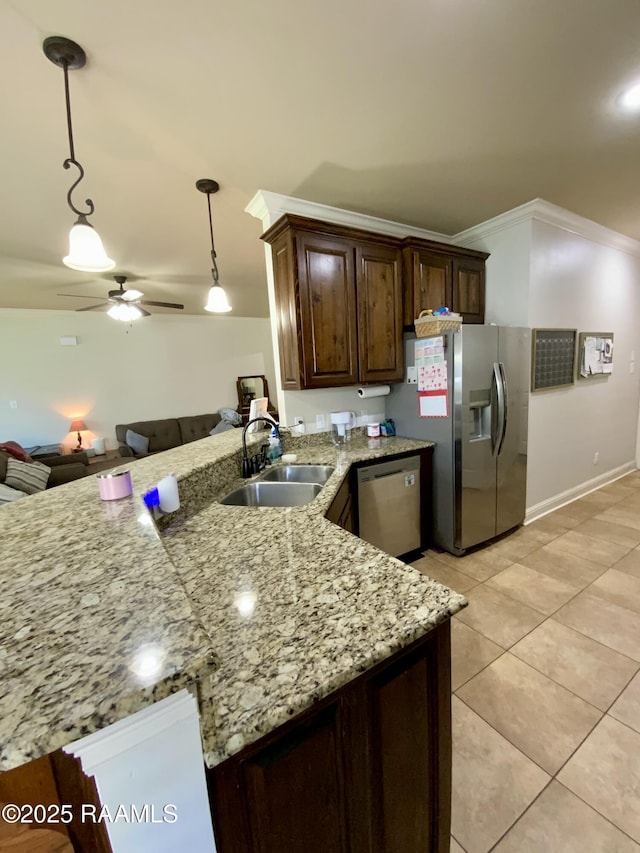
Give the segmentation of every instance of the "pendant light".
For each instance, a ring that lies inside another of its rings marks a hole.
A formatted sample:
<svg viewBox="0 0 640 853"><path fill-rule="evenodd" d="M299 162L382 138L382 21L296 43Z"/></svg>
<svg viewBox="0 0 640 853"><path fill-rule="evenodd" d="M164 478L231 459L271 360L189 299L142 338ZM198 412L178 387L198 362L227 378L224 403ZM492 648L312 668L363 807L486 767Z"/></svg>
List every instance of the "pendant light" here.
<svg viewBox="0 0 640 853"><path fill-rule="evenodd" d="M219 184L215 181L211 179L201 179L196 182L196 188L207 195L210 231L211 243L211 252L213 284L210 289L206 305L204 306L204 310L213 313L226 313L232 310L232 308L228 301L224 290L219 283L213 234L211 208L210 197L212 193L216 193L219 189Z"/></svg>
<svg viewBox="0 0 640 853"><path fill-rule="evenodd" d="M43 44L43 50L48 59L63 70L64 74L66 109L70 154L63 164L65 169L75 166L80 174L67 193L67 201L70 208L78 217L71 229L69 240L69 254L63 258L64 264L72 269L90 272L104 272L114 268L115 262L107 256L99 235L88 221L88 217L94 213L94 205L91 199L84 200L89 209L84 212L75 207L71 199L71 194L84 177L84 169L75 156L70 104L68 71L84 67L86 63L86 54L78 44L64 37L53 36L46 39Z"/></svg>

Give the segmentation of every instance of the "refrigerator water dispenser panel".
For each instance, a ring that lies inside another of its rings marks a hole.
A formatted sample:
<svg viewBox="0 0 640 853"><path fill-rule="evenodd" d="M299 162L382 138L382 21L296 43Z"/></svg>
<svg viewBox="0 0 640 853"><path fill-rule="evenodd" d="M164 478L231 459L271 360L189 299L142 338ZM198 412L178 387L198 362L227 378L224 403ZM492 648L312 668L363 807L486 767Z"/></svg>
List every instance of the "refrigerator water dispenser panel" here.
<svg viewBox="0 0 640 853"><path fill-rule="evenodd" d="M474 441L491 438L491 408L490 389L483 389L476 391L470 391L468 407L469 409L469 440Z"/></svg>

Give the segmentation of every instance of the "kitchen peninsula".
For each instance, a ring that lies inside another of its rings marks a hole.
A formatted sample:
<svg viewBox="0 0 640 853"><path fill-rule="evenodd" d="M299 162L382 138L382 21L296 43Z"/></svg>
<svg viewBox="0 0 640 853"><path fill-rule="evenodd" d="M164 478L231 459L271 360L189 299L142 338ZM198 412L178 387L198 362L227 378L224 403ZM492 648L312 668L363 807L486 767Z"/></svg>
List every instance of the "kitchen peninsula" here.
<svg viewBox="0 0 640 853"><path fill-rule="evenodd" d="M287 439L299 462L331 463L337 469L317 497L307 506L288 508L228 507L216 501L235 484L240 472L240 431L232 431L132 463L134 496L118 502L101 503L93 477L20 501L0 509L1 565L4 583L0 704L1 766L7 770L118 720L185 685L196 685L219 851L250 849L252 834L270 832L264 812L250 814L239 838L231 836L237 815L250 804L249 794L283 794L276 771L295 772L295 757L313 761L324 752L323 774L306 781L320 793L330 794L337 827L330 829L340 845L366 836L375 809L375 832L387 832L391 824L413 816L404 809L413 785L426 795L434 827L439 813L448 837L448 804L449 673L448 618L466 603L460 596L336 526L324 517L352 463L426 448L423 441L354 439L348 451L310 438ZM369 737L393 735L383 746L404 752L396 734L416 729L401 718L413 709L426 734L415 753L441 742L443 752L430 757L428 779L420 766L414 777L401 778L402 767L371 765L384 757ZM178 475L182 506L158 536L138 496L170 471ZM135 665L141 649L153 646L162 650L154 677ZM387 845L386 850L440 849L440 833L414 847ZM376 790L359 782L358 773L388 780ZM279 800L291 822L297 802ZM241 780L244 802L233 802L232 791ZM311 751L297 749L305 741Z"/></svg>

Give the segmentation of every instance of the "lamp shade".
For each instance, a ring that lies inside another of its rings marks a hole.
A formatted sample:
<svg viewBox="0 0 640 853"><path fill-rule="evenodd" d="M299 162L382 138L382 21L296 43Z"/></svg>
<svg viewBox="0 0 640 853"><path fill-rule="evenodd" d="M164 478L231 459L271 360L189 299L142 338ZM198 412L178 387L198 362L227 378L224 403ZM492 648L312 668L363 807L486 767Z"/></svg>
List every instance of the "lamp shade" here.
<svg viewBox="0 0 640 853"><path fill-rule="evenodd" d="M129 322L137 319L143 316L142 312L136 305L121 303L117 303L110 308L107 313L111 318L125 322Z"/></svg>
<svg viewBox="0 0 640 853"><path fill-rule="evenodd" d="M78 432L83 430L87 430L88 428L85 423L82 419L73 420L69 428L69 432Z"/></svg>
<svg viewBox="0 0 640 853"><path fill-rule="evenodd" d="M76 270L92 272L101 272L113 269L115 265L115 261L109 258L106 253L100 237L93 227L87 221L82 215L71 228L69 240L69 254L62 259L65 265Z"/></svg>
<svg viewBox="0 0 640 853"><path fill-rule="evenodd" d="M203 310L214 313L225 313L232 310L231 306L228 301L224 289L218 284L214 284L210 289L207 302Z"/></svg>

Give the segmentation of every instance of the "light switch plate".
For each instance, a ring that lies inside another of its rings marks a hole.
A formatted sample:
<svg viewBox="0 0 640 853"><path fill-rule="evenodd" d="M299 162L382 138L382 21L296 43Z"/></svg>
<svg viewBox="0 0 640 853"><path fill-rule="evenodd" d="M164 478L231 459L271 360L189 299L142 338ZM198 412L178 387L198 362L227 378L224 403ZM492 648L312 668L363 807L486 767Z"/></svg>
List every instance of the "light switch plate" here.
<svg viewBox="0 0 640 853"><path fill-rule="evenodd" d="M324 430L326 427L326 419L325 414L321 413L316 415L316 428L319 430Z"/></svg>

